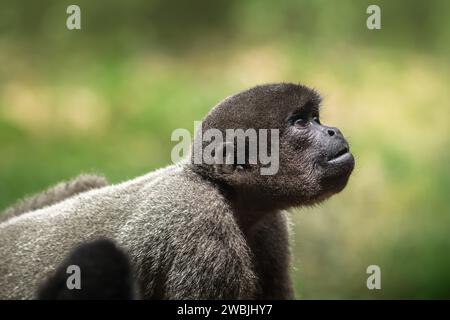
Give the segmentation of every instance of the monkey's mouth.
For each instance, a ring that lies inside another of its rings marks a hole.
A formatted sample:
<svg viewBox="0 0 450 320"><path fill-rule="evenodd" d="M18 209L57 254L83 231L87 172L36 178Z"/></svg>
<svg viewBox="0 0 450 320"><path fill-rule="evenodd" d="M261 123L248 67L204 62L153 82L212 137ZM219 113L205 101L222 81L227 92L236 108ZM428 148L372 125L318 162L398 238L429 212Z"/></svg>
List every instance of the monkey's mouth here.
<svg viewBox="0 0 450 320"><path fill-rule="evenodd" d="M330 164L334 164L338 163L343 162L350 159L352 156L350 152L349 153L349 149L347 146L342 148L341 149L326 161Z"/></svg>

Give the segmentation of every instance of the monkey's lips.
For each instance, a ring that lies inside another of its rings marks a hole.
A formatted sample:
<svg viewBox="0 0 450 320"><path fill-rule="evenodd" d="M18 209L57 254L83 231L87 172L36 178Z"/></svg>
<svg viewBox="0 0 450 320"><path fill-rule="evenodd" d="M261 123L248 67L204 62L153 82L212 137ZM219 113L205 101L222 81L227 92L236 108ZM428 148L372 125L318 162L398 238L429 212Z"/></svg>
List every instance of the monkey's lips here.
<svg viewBox="0 0 450 320"><path fill-rule="evenodd" d="M326 169L324 174L322 183L325 189L332 194L341 191L345 187L352 172L354 168L355 162L353 155L350 153L348 145L342 146L342 144L339 148L335 148L339 151L333 153L328 159L325 166Z"/></svg>
<svg viewBox="0 0 450 320"><path fill-rule="evenodd" d="M345 163L349 162L354 161L353 158L352 154L349 152L349 148L348 147L344 147L342 148L327 160L327 163L330 164L338 164Z"/></svg>

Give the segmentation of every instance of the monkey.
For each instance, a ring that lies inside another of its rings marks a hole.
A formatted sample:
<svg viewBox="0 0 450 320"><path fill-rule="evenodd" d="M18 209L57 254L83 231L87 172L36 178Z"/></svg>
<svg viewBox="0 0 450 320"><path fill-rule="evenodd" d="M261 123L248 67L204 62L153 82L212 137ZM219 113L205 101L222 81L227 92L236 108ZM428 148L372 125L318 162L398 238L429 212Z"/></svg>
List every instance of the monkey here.
<svg viewBox="0 0 450 320"><path fill-rule="evenodd" d="M7 220L12 217L17 216L23 213L39 209L56 203L64 200L82 192L97 188L100 188L108 185L108 182L105 177L92 174L82 174L68 181L59 183L50 187L45 191L25 198L14 205L0 212L0 222Z"/></svg>
<svg viewBox="0 0 450 320"><path fill-rule="evenodd" d="M206 116L201 125L202 131L215 130L221 132L231 129L256 129L260 137L264 129L276 130L279 139L270 140L269 147L278 144L279 168L275 174L262 174L263 161L249 162L246 156L243 164L223 162L219 144L213 161L195 161L195 151L182 161L131 180L78 194L54 205L25 213L0 223L0 299L31 299L40 280L55 269L70 250L81 243L104 237L112 240L125 251L130 258L133 272L143 299L294 299L290 274L291 256L289 244L289 209L316 204L343 190L347 184L355 163L348 143L339 129L321 124L319 113L321 98L317 92L303 85L290 83L277 83L257 86L241 92L218 103ZM240 156L235 147L231 157ZM200 139L200 145L207 145L208 141ZM194 138L193 146L199 142Z"/></svg>
<svg viewBox="0 0 450 320"><path fill-rule="evenodd" d="M109 239L98 239L91 242L84 243L74 249L56 269L56 271L41 283L38 288L36 295L36 299L41 300L133 300L139 297L132 274L131 265L128 256ZM79 268L80 273L79 288L69 288L67 284L70 275L67 271L70 266L75 266Z"/></svg>

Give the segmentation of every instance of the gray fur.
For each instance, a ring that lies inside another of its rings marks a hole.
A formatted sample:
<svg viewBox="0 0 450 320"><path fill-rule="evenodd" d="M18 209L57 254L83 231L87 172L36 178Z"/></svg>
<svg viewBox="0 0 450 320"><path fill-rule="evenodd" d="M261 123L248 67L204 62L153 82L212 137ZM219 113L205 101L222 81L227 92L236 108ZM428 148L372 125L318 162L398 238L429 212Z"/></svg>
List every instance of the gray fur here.
<svg viewBox="0 0 450 320"><path fill-rule="evenodd" d="M289 276L290 266L288 223L283 209L318 202L343 189L353 167L353 162L337 171L320 167L317 162L326 150L320 150L311 133L305 129L296 131L285 123L293 110L306 108L307 104L318 103L318 95L307 87L291 84L277 84L256 87L225 100L217 105L205 119L204 126L222 128L280 128L280 172L275 176L262 177L256 174L259 165L247 166L243 169L225 170L218 165L195 165L189 159L123 183L85 192L50 206L14 217L0 224L0 298L31 299L40 281L56 268L75 245L100 238L113 239L130 256L135 275L143 297L149 299L286 299L294 298Z"/></svg>
<svg viewBox="0 0 450 320"><path fill-rule="evenodd" d="M108 185L108 182L105 177L92 174L82 174L66 182L62 182L50 187L43 192L24 198L14 205L0 212L0 222L29 211L40 209L54 204L78 194L89 190L103 187Z"/></svg>
<svg viewBox="0 0 450 320"><path fill-rule="evenodd" d="M249 250L225 201L216 201L222 197L210 184L183 165L164 169L164 176L156 179L150 174L125 183L83 193L53 206L24 214L6 221L0 225L0 256L2 260L0 267L0 297L12 299L31 299L40 281L61 262L63 257L77 244L101 237L113 239L128 252L136 269L136 278L141 279L142 291L146 298L251 298L254 277L251 267ZM195 217L188 213L195 209ZM192 186L198 195L192 194ZM228 283L223 289L222 283Z"/></svg>

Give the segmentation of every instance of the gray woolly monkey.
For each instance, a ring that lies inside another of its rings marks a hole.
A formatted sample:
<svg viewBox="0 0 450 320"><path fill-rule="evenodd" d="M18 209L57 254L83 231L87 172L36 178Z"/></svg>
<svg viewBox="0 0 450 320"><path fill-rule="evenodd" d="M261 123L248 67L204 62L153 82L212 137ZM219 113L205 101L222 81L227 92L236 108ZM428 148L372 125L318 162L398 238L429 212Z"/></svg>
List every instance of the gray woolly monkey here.
<svg viewBox="0 0 450 320"><path fill-rule="evenodd" d="M275 175L260 174L265 163L249 161L247 152L244 163L220 161L223 152L216 152L213 162L195 162L195 152L186 160L126 182L84 192L52 205L11 218L0 224L0 298L31 299L40 282L60 264L73 247L81 243L99 238L109 238L127 251L142 297L148 299L289 299L294 297L289 272L290 258L287 219L285 209L317 203L344 189L354 166L354 161L345 138L337 128L321 125L319 118L320 97L316 92L302 85L282 83L258 86L230 97L220 103L207 115L202 124L202 131L215 130L222 133L229 129L277 129L279 133L279 168ZM206 147L208 141L201 140Z"/></svg>

